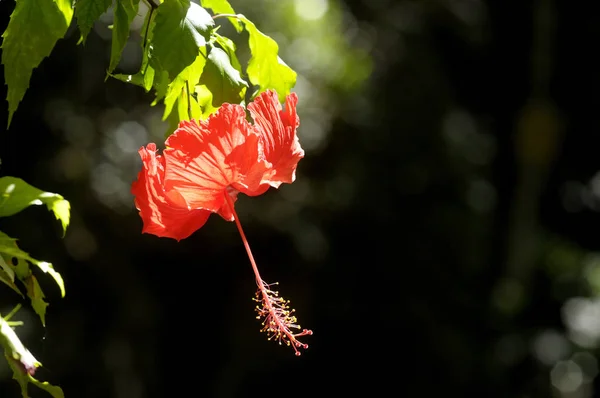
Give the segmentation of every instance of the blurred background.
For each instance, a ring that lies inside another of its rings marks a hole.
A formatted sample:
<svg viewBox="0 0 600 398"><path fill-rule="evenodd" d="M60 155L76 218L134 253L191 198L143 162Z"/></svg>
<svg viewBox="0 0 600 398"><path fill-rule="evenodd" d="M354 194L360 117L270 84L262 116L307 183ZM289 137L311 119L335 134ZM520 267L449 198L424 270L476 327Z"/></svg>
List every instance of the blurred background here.
<svg viewBox="0 0 600 398"><path fill-rule="evenodd" d="M361 392L369 396L599 397L598 364L600 337L600 164L596 144L600 120L596 114L600 64L589 54L600 31L595 15L572 3L549 0L510 2L474 0L261 0L230 3L280 44L282 58L298 72L300 140L307 153L299 165L296 182L256 198L240 197L237 208L265 281L279 281L281 294L292 301L301 325L315 331L301 357L294 357L292 349L267 341L253 312L255 282L235 225L213 215L203 228L181 243L144 234L129 189L140 168L137 149L149 142L163 143L166 124L161 121L162 107L150 107L154 95L112 79L104 80L109 60L111 11L102 17L82 47L75 24L38 69L8 131L0 131L0 174L20 177L39 188L61 194L72 203L72 223L63 240L58 222L40 206L0 220L0 230L20 239L20 246L35 257L52 262L65 279L68 294L63 300L49 277L39 276L49 299L46 330L26 303L16 318L26 323L17 332L44 366L36 375L62 387L68 397L154 398L175 396L246 397L277 393L290 397L339 396ZM133 74L141 61L140 30L146 9L142 4L119 69ZM5 363L0 360L0 397L19 397L19 391ZM0 313L6 314L20 300L9 288L0 288ZM0 32L6 28L15 1L0 1ZM0 101L0 126L6 126L7 103ZM0 98L6 98L6 86L0 85ZM32 391L32 397L46 397L44 392ZM222 32L233 35L225 20Z"/></svg>

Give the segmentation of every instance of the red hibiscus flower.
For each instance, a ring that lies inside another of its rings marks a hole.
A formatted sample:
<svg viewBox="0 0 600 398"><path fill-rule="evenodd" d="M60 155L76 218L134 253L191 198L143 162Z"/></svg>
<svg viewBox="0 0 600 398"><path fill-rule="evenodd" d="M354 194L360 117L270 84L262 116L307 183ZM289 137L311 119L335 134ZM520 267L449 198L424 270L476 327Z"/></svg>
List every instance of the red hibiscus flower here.
<svg viewBox="0 0 600 398"><path fill-rule="evenodd" d="M156 147L153 143L139 149L143 167L132 187L136 206L143 221L143 232L179 240L184 239L203 226L211 213L216 213L228 221L235 221L251 263L258 287L255 300L261 303L256 309L263 322L263 330L272 338L292 346L298 356L298 348L307 348L307 344L299 343L297 337L313 334L309 329L294 333L290 329L300 329L287 301L262 280L234 207L239 192L251 196L257 196L267 191L271 187L277 188L283 183L292 183L295 179L295 172L298 162L304 155L296 134L299 121L296 111L297 97L295 93L288 95L284 111L278 100L277 92L267 91L257 97L248 107L254 123L246 121L246 110L240 105L226 103L205 121L185 121L180 123L179 127L165 142L166 148L161 156L156 154Z"/></svg>

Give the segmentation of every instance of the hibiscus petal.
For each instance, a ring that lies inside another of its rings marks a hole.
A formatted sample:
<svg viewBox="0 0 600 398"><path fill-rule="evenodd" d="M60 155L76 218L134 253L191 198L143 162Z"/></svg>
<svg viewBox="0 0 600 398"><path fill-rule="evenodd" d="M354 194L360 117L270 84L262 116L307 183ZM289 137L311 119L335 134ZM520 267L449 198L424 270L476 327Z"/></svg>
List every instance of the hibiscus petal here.
<svg viewBox="0 0 600 398"><path fill-rule="evenodd" d="M137 181L133 182L131 190L135 198L135 204L143 221L143 233L147 233L162 237L167 237L179 240L187 237L204 225L211 213L205 210L189 210L183 198L176 192L170 192L166 194L163 188L164 168L165 163L163 157L156 154L156 144L150 143L145 147L140 148L139 152L143 165L142 169L139 173Z"/></svg>
<svg viewBox="0 0 600 398"><path fill-rule="evenodd" d="M224 196L228 187L232 187L244 193L251 193L257 189L264 173L269 167L262 158L262 150L259 139L252 127L246 120L244 107L224 103L218 112L199 124L193 121L182 121L179 127L166 141L167 148L164 152L165 162L165 191L178 191L190 208L199 208L219 213L227 220L233 220L231 212L221 208L228 207Z"/></svg>
<svg viewBox="0 0 600 398"><path fill-rule="evenodd" d="M295 172L298 161L304 157L304 152L300 145L296 132L300 122L296 112L296 107L298 99L296 94L292 93L287 96L285 110L283 110L278 99L277 93L271 90L267 90L254 99L248 108L254 121L254 126L262 140L265 159L272 164L272 173L265 176L264 182L276 188L282 183L292 183L295 179Z"/></svg>

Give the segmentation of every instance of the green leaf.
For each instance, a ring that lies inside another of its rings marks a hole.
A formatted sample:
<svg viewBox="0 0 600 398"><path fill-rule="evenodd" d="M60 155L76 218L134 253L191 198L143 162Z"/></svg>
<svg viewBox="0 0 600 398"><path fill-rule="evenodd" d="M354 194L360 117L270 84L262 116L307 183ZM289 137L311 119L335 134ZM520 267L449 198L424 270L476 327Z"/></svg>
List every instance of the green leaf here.
<svg viewBox="0 0 600 398"><path fill-rule="evenodd" d="M214 14L235 14L234 10L227 0L201 0L202 7L212 9ZM243 26L240 21L235 18L229 18L235 29L239 32L243 31Z"/></svg>
<svg viewBox="0 0 600 398"><path fill-rule="evenodd" d="M2 36L2 63L4 67L4 79L8 87L7 97L9 114L8 121L9 127L13 116L28 87L32 72L51 52L58 40L64 36L71 22L73 12L70 0L18 0L8 25Z"/></svg>
<svg viewBox="0 0 600 398"><path fill-rule="evenodd" d="M57 398L64 398L64 393L63 391L60 387L52 385L47 382L41 382L31 376L28 376L29 382L39 388L49 393L52 397Z"/></svg>
<svg viewBox="0 0 600 398"><path fill-rule="evenodd" d="M207 60L206 55L201 51L200 55L198 55L193 63L182 71L169 85L164 99L165 107L163 118L165 121L171 112L176 101L182 96L182 92L184 91L186 107L187 107L187 96L192 94L186 91L189 88L191 92L199 81L205 67ZM179 120L185 120L189 119L189 116L185 118Z"/></svg>
<svg viewBox="0 0 600 398"><path fill-rule="evenodd" d="M8 321L1 317L0 318L0 343L3 347L5 356L11 366L15 372L15 376L17 376L16 373L24 377L28 373L24 371L34 372L41 364L24 346L16 334ZM12 377L16 380L19 381L17 377ZM26 382L24 386L26 391Z"/></svg>
<svg viewBox="0 0 600 398"><path fill-rule="evenodd" d="M0 256L0 270L2 270L8 276L9 280L9 281L14 282L14 279L15 275L13 269L9 266L1 255Z"/></svg>
<svg viewBox="0 0 600 398"><path fill-rule="evenodd" d="M192 63L200 53L200 49L205 46L214 25L214 21L208 12L203 8L194 3L190 3L190 0L166 0L158 6L151 44L152 51L150 55L150 62L156 71L167 71L170 78L173 79Z"/></svg>
<svg viewBox="0 0 600 398"><path fill-rule="evenodd" d="M0 270L0 281L9 287L18 294L23 297L23 296L14 282L15 281L11 279L10 275L5 272L4 270Z"/></svg>
<svg viewBox="0 0 600 398"><path fill-rule="evenodd" d="M47 262L38 260L32 257L26 252L20 249L16 244L17 239L11 237L0 231L0 254L4 253L12 258L14 257L20 260L25 260L39 267L41 271L50 275L55 280L61 291L61 296L65 297L65 291L64 282L61 275L53 268L52 264ZM29 271L22 271L29 268L24 268L22 263L15 267L16 274L19 279L26 279L29 275Z"/></svg>
<svg viewBox="0 0 600 398"><path fill-rule="evenodd" d="M217 46L210 49L204 71L200 79L200 84L205 86L212 92L212 105L217 108L226 102L235 104L239 104L243 99L248 86L247 82L243 80L238 70L233 67L226 52Z"/></svg>
<svg viewBox="0 0 600 398"><path fill-rule="evenodd" d="M81 35L81 41L85 43L85 41L94 24L104 12L105 13L112 4L112 0L77 0L75 7L75 14Z"/></svg>
<svg viewBox="0 0 600 398"><path fill-rule="evenodd" d="M19 212L29 206L45 204L49 210L53 212L56 218L61 221L63 229L63 233L65 233L70 219L70 203L60 195L55 193L45 192L30 185L21 179L7 176L0 178L0 217L10 216Z"/></svg>
<svg viewBox="0 0 600 398"><path fill-rule="evenodd" d="M117 0L114 10L114 18L112 34L111 50L111 54L108 73L110 73L117 67L121 57L122 52L126 44L129 37L131 23L138 12L139 4L139 0Z"/></svg>
<svg viewBox="0 0 600 398"><path fill-rule="evenodd" d="M167 121L167 127L165 135L165 139L169 136L178 128L180 120L179 119L179 115L175 112L173 112L168 116Z"/></svg>
<svg viewBox="0 0 600 398"><path fill-rule="evenodd" d="M41 261L36 262L37 260L32 261L33 259L28 261L30 261L36 265L45 273L49 274L55 281L59 287L61 292L61 297L64 297L66 293L64 285L64 281L61 275L54 269L52 264L47 262Z"/></svg>
<svg viewBox="0 0 600 398"><path fill-rule="evenodd" d="M121 74L108 74L112 77L116 79L126 83L130 83L141 87L144 87L145 82L144 81L144 76L141 72L137 72L139 73L133 75Z"/></svg>
<svg viewBox="0 0 600 398"><path fill-rule="evenodd" d="M237 15L244 23L246 29L249 34L249 45L251 53L251 57L248 64L247 72L250 82L254 85L259 86L259 91L253 94L254 96L268 89L276 90L279 96L280 101L284 102L286 97L295 85L297 76L296 72L284 63L278 55L278 45L273 39L259 31L254 24L242 15Z"/></svg>
<svg viewBox="0 0 600 398"><path fill-rule="evenodd" d="M42 323L45 327L45 318L46 310L49 304L45 300L45 296L37 279L32 273L29 277L24 280L24 282L27 291L27 295L30 299L32 307L36 313L40 318Z"/></svg>
<svg viewBox="0 0 600 398"><path fill-rule="evenodd" d="M215 40L227 54L229 56L232 66L241 73L242 69L236 54L236 47L234 42L230 39L226 37L220 35L215 32L213 36Z"/></svg>
<svg viewBox="0 0 600 398"><path fill-rule="evenodd" d="M149 92L152 87L153 87L155 79L155 71L151 66L147 65L145 71L141 71L133 75L119 74L108 74L112 77L116 79L126 83L130 83L144 88L146 92Z"/></svg>
<svg viewBox="0 0 600 398"><path fill-rule="evenodd" d="M156 92L156 96L155 100L151 104L151 106L155 106L160 100L164 98L167 92L169 85L169 77L167 71L161 71L160 73L156 73L154 80L154 85Z"/></svg>
<svg viewBox="0 0 600 398"><path fill-rule="evenodd" d="M22 343L8 321L0 317L0 344L3 348L5 357L9 365L13 372L13 379L17 381L20 386L22 396L25 398L29 397L28 390L29 383L47 392L54 398L64 398L64 394L61 388L52 385L46 382L40 382L31 375L42 365Z"/></svg>
<svg viewBox="0 0 600 398"><path fill-rule="evenodd" d="M14 282L15 278L15 273L11 266L7 264L3 256L0 253L0 281L9 287L18 294L23 297L22 293L20 291Z"/></svg>
<svg viewBox="0 0 600 398"><path fill-rule="evenodd" d="M195 91L198 104L201 109L201 114L200 119L207 119L210 115L218 110L218 107L214 107L212 104L212 92L204 85L197 85Z"/></svg>

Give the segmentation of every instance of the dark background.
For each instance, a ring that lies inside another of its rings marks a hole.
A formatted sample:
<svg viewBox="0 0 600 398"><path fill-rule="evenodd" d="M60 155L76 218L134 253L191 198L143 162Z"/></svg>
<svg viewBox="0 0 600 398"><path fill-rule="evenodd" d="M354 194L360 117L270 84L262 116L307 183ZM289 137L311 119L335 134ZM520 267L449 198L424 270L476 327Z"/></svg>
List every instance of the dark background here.
<svg viewBox="0 0 600 398"><path fill-rule="evenodd" d="M103 82L109 58L106 21L99 23L84 46L76 46L78 35L75 25L33 75L29 89L8 130L0 131L0 175L15 175L44 190L60 193L72 203L72 224L62 240L59 224L41 206L0 221L1 231L20 238L20 246L35 257L52 262L65 278L67 295L63 300L46 276L39 276L50 300L45 330L26 304L16 317L27 323L17 331L43 365L36 377L61 386L68 397L158 397L185 396L240 397L279 394L289 397L362 395L374 396L594 397L600 327L600 238L598 234L600 202L597 101L600 65L593 53L600 29L595 14L575 2L448 0L412 1L329 1L326 15L309 23L293 13L293 2L257 1L231 4L279 41L284 59L299 72L299 137L306 150L295 183L257 198L240 197L238 210L264 279L280 282L280 292L292 302L302 326L315 331L301 357L265 338L253 313L254 280L235 226L214 215L203 228L181 243L144 234L128 188L141 167L135 150L150 141L162 142L161 107L151 108L152 95L112 79ZM18 387L4 365L0 365L0 397L18 397ZM121 70L135 72L139 33L134 32ZM0 312L6 314L19 300L9 289L0 289ZM0 32L5 30L14 1L0 0ZM6 126L7 103L1 102L0 126Z"/></svg>

